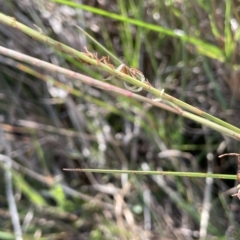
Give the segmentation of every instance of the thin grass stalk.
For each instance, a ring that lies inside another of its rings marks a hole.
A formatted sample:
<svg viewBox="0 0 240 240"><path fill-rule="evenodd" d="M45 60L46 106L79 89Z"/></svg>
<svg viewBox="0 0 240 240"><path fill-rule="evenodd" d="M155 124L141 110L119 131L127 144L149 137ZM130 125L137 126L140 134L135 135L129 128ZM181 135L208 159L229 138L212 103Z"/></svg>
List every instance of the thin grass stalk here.
<svg viewBox="0 0 240 240"><path fill-rule="evenodd" d="M160 108L162 104L143 97L139 95L124 89L119 88L109 84L92 78L79 73L74 72L49 63L26 55L6 48L0 46L0 53L18 60L37 66L53 72L57 72L66 75L67 77L79 80L84 83L107 91L111 91L124 96L149 103ZM200 123L217 131L227 135L235 139L240 140L240 134L236 133L233 131L220 125L198 116L186 111L179 109L178 113L174 108L171 111L180 114L185 117ZM63 84L59 84L60 87Z"/></svg>
<svg viewBox="0 0 240 240"><path fill-rule="evenodd" d="M5 15L0 12L0 22L4 23L17 29L34 38L51 46L58 51L66 53L80 61L87 63L91 65L97 66L103 70L131 84L142 88L156 96L157 98L161 98L173 104L185 109L211 121L230 129L235 132L234 134L236 139L240 140L240 139L236 133L240 133L240 129L205 112L167 94L151 86L150 84L142 82L134 78L115 69L107 64L102 63L97 59L94 58L94 56L88 57L86 53L80 52L63 44L52 39L46 36L42 33L36 31L16 21L16 19Z"/></svg>
<svg viewBox="0 0 240 240"><path fill-rule="evenodd" d="M109 84L102 82L81 74L65 69L43 61L28 56L2 47L0 45L0 52L5 55L9 56L21 61L41 67L50 71L56 72L64 74L70 78L74 78L79 80L89 85L97 87L108 91L112 91L130 98L134 98L137 100L144 101L158 107L164 106L164 104L158 103L149 99L136 94L124 89L119 88ZM175 113L182 114L183 116L198 122L211 128L223 133L236 139L238 139L240 136L236 134L230 130L212 122L200 117L188 112L180 110L179 108L179 112L175 112L177 111L165 105L165 109L168 109ZM61 87L66 90L66 86L63 84L58 82L54 85ZM51 82L54 83L53 79L51 77ZM29 73L33 71L28 70Z"/></svg>
<svg viewBox="0 0 240 240"><path fill-rule="evenodd" d="M88 169L72 168L74 169L69 168L65 168L62 170L67 171L82 172L87 173L85 172L97 173L101 173L120 174L125 174L123 173L129 174L148 175L161 175L172 176L185 177L204 178L208 178L227 179L235 180L237 179L237 175L217 174L206 173L194 172L196 173L190 172L182 172L162 171L151 171L125 170L105 169Z"/></svg>
<svg viewBox="0 0 240 240"><path fill-rule="evenodd" d="M7 157L10 155L11 151L11 147L7 141L5 140L3 130L4 129L0 128L0 141L3 146L4 147L6 152L6 156L2 154L2 158L4 161L4 168L5 170L4 175L6 192L6 196L10 213L12 225L14 230L15 239L18 240L22 240L23 238L22 227L21 229L20 219L17 206L14 195L13 184L13 178L11 170L12 170L12 163L10 159ZM0 157L0 162L1 160L1 155Z"/></svg>

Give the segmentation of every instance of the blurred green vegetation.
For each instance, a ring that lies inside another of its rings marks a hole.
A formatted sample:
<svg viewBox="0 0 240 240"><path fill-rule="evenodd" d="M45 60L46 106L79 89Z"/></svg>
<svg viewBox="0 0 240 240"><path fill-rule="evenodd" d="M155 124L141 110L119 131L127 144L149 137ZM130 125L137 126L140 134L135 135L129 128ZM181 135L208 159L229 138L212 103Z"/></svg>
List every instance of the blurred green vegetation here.
<svg viewBox="0 0 240 240"><path fill-rule="evenodd" d="M9 187L7 179L7 171L12 177L13 191L24 239L201 239L239 239L239 199L230 197L237 189L230 190L237 184L232 180L208 179L166 176L116 175L93 173L63 172L62 168L95 168L145 170L159 170L185 172L204 172L224 174L237 174L236 158L224 158L218 159L218 155L227 152L238 152L239 146L238 142L192 121L166 111L105 91L74 82L64 76L47 72L30 66L34 70L49 78L57 79L66 85L75 87L79 91L70 94L31 74L21 71L16 61L0 55L0 107L1 131L0 226L0 239L15 239L7 191ZM196 0L191 1L165 0L116 1L98 0L81 1L66 1L61 0L41 1L0 0L1 11L22 23L80 51L84 51L84 46L101 56L106 54L76 29L75 25L81 26L98 41L127 64L142 71L152 85L182 100L238 127L239 119L240 74L239 70L240 6L239 1ZM105 74L90 66L85 65L68 56L56 54L49 46L40 43L18 31L0 23L0 45L93 77L97 79L106 78ZM112 84L123 87L121 81L113 80ZM6 170L5 162L11 163L11 171ZM143 90L140 94L152 98Z"/></svg>

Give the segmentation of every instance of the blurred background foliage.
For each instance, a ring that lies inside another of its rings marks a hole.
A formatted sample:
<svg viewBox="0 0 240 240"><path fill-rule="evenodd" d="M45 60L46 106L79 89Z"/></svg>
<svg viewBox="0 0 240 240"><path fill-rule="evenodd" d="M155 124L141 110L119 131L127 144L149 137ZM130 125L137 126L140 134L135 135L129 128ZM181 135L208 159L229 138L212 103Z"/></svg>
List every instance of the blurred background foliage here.
<svg viewBox="0 0 240 240"><path fill-rule="evenodd" d="M52 77L79 90L80 96L76 97L34 76L20 70L16 61L0 55L0 124L1 128L0 227L0 239L15 239L6 194L8 183L3 166L3 160L5 156L12 159L12 178L15 198L24 239L234 239L240 239L239 220L240 205L238 199L229 196L237 190L230 190L237 184L233 181L212 180L207 179L153 176L117 175L69 172L63 172L61 168L102 168L113 169L185 171L236 174L237 168L236 159L230 158L218 159L218 155L227 152L239 152L238 142L175 114L108 92L71 81L64 76L43 71L31 66L37 72ZM119 1L97 0L54 1L38 0L0 0L0 11L15 18L20 22L80 51L84 51L84 46L101 56L106 54L79 32L75 25L81 26L98 41L127 64L141 70L152 85L158 88L164 88L167 93L228 122L239 127L240 75L239 67L240 51L239 47L240 29L240 2L236 0L231 1L209 0L139 0ZM34 40L17 30L0 23L0 45L84 74L100 79L105 78L105 74L92 67L84 65L69 56L60 55L48 46ZM121 81L113 80L112 84L123 87ZM140 94L153 97L143 90Z"/></svg>

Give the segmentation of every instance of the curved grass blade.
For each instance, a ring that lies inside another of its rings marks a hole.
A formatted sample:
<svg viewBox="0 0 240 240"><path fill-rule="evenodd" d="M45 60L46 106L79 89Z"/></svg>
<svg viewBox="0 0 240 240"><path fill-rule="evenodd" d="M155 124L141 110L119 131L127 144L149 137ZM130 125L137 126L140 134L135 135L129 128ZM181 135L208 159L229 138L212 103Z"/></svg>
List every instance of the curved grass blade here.
<svg viewBox="0 0 240 240"><path fill-rule="evenodd" d="M104 10L92 7L87 5L81 4L79 4L72 2L64 0L51 0L51 1L62 4L70 6L75 8L79 8L84 10L113 19L123 22L127 22L140 27L157 32L183 40L194 45L199 53L200 53L211 58L217 59L220 61L224 61L225 59L224 54L222 50L216 46L208 43L197 38L189 36L183 31L178 29L174 30L148 23L135 19L130 18L114 13L109 12Z"/></svg>

